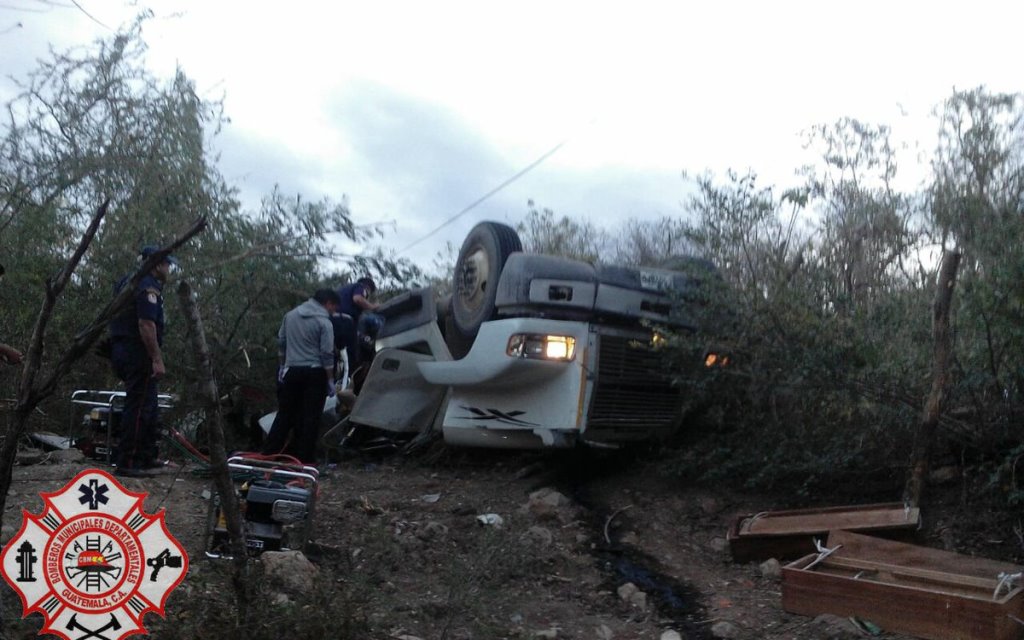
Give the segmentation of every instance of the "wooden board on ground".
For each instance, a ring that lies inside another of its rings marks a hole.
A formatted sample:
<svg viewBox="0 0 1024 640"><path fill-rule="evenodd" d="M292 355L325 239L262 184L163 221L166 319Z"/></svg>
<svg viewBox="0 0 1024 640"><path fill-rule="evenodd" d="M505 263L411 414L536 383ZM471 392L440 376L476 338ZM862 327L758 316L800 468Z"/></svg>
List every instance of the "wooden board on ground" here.
<svg viewBox="0 0 1024 640"><path fill-rule="evenodd" d="M833 531L825 546L836 551L819 561L817 553L810 554L783 567L782 604L785 611L808 616L830 614L867 620L887 631L903 633L931 640L1008 640L1024 638L1024 591L1021 578L1007 584L1001 577L1022 573L1024 567L842 531Z"/></svg>
<svg viewBox="0 0 1024 640"><path fill-rule="evenodd" d="M920 526L920 514L918 508L907 508L902 502L773 511L741 516L734 520L727 534L727 538L733 559L738 562L775 558L784 560L793 559L815 551L814 539L824 540L830 531L841 530L853 531L888 537L909 539Z"/></svg>

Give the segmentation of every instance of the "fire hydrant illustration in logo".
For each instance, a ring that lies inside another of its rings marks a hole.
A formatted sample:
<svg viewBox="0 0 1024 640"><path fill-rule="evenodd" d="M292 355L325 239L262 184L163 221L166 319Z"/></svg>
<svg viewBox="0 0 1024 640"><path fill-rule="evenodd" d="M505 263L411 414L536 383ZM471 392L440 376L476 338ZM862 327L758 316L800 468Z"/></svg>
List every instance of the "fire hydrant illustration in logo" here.
<svg viewBox="0 0 1024 640"><path fill-rule="evenodd" d="M147 494L130 492L106 472L90 469L83 472L57 492L40 494L46 504L40 514L23 513L23 523L19 532L2 550L0 561L3 577L21 597L25 615L38 611L46 621L40 633L51 633L70 640L118 640L132 634L147 634L142 622L147 611L163 615L167 596L184 578L188 569L188 558L182 546L167 530L162 509L156 514L147 514L143 509L143 501Z"/></svg>

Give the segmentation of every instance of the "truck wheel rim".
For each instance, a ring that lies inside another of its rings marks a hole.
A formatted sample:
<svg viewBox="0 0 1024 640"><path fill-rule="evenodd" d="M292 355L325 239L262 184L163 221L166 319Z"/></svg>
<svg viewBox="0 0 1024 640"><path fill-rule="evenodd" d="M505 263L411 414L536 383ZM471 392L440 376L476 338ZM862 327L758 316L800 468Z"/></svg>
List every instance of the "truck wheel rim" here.
<svg viewBox="0 0 1024 640"><path fill-rule="evenodd" d="M459 296L465 308L475 310L480 308L486 298L490 265L486 252L482 247L475 247L465 258L460 278Z"/></svg>

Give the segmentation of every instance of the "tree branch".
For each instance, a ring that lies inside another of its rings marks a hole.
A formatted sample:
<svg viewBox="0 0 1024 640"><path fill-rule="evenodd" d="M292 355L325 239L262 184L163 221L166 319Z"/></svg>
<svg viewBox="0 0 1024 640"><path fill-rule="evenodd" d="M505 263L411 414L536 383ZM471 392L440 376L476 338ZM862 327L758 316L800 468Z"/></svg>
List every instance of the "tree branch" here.
<svg viewBox="0 0 1024 640"><path fill-rule="evenodd" d="M147 258L132 277L129 284L81 331L76 335L71 345L65 349L47 377L38 385L36 379L40 371L45 344L46 329L57 301L95 236L109 205L109 199L94 214L75 251L55 277L47 280L44 300L35 324L30 345L23 368L12 420L9 424L0 451L0 514L4 510L12 476L12 471L19 440L26 430L30 414L41 401L53 393L62 377L69 372L73 364L87 353L109 322L131 302L132 294L138 283L171 253L205 228L207 223L205 217L200 217L176 240Z"/></svg>
<svg viewBox="0 0 1024 640"><path fill-rule="evenodd" d="M220 499L220 506L225 518L231 546L231 552L236 561L236 571L245 564L246 557L240 509L228 466L220 399L202 318L188 282L183 280L178 286L177 292L189 326L192 345L199 371L201 395L204 401L207 417L207 432L211 470Z"/></svg>
<svg viewBox="0 0 1024 640"><path fill-rule="evenodd" d="M934 348L932 388L926 401L921 420L915 438L911 461L911 470L904 491L904 501L912 506L919 506L929 468L931 450L940 417L946 389L949 384L952 343L949 318L955 282L961 254L955 251L945 251L940 268L933 308L933 332Z"/></svg>
<svg viewBox="0 0 1024 640"><path fill-rule="evenodd" d="M47 280L45 298L37 316L19 386L17 412L23 403L34 405L33 399L35 379L41 365L42 355L44 349L46 332L57 299L63 291L93 239L108 209L110 201L109 197L96 211L73 254L55 276ZM26 412L31 410L30 406Z"/></svg>

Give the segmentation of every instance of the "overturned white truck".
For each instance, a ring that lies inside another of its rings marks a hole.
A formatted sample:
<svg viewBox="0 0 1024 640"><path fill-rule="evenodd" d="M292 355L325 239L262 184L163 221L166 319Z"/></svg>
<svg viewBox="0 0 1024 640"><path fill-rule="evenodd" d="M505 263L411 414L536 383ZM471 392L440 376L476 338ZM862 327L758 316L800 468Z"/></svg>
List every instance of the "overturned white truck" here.
<svg viewBox="0 0 1024 640"><path fill-rule="evenodd" d="M451 301L437 302L432 289L416 289L386 302L378 312L387 319L377 341L377 354L349 416L347 428L365 426L403 435L439 429L448 445L511 448L573 447L579 444L610 447L662 438L676 430L682 418L686 391L675 384L656 342L661 338L654 328L694 329L694 306L702 278L713 274L712 267L692 258L686 271L594 265L564 258L522 252L520 240L514 229L493 221L476 225L463 244L456 264Z"/></svg>

